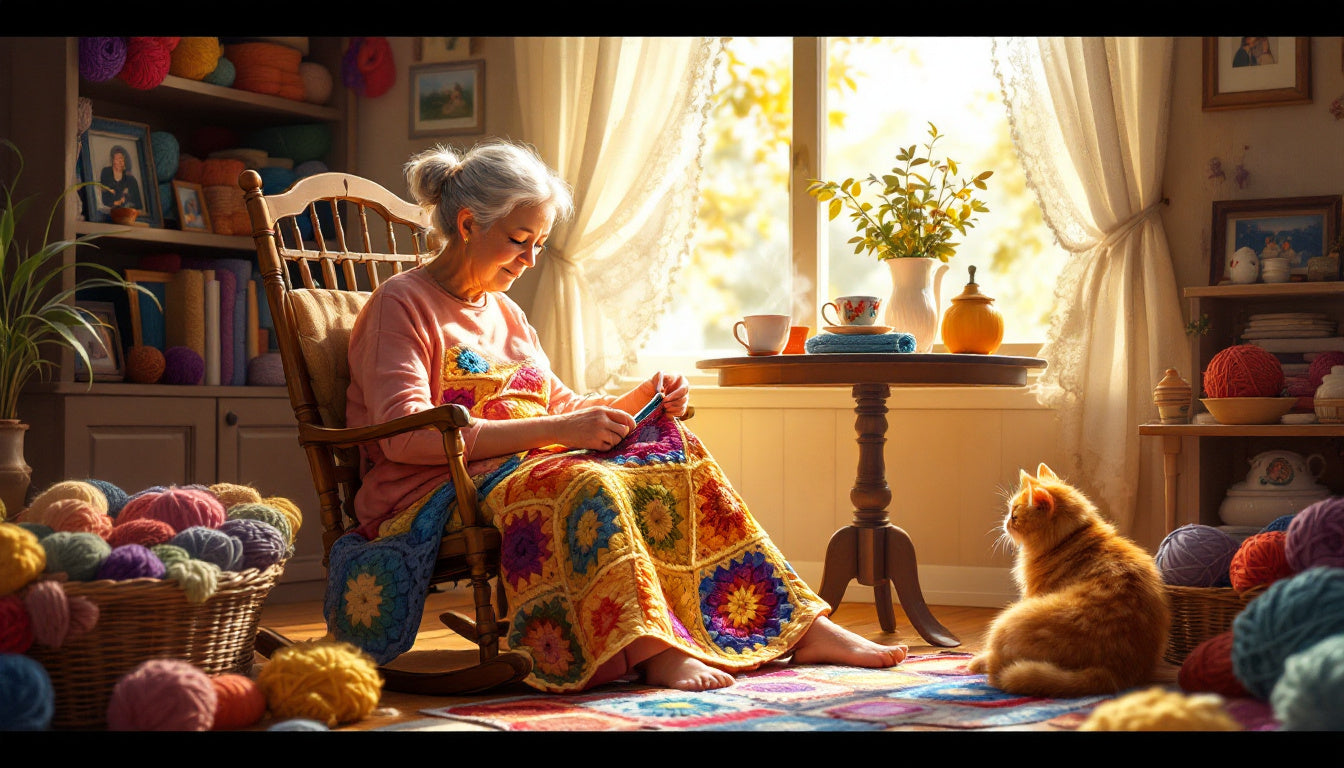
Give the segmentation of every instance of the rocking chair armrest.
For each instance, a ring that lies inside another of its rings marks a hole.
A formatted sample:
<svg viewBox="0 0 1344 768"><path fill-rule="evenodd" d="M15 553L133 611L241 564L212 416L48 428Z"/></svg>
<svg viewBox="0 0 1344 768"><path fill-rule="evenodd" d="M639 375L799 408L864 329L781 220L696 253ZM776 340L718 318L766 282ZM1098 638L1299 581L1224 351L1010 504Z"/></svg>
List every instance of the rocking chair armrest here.
<svg viewBox="0 0 1344 768"><path fill-rule="evenodd" d="M462 429L470 425L470 417L466 408L459 404L451 403L441 405L425 411L396 418L382 423L357 428L332 428L300 423L298 427L300 443L343 447L372 442L418 429L433 428L445 433Z"/></svg>

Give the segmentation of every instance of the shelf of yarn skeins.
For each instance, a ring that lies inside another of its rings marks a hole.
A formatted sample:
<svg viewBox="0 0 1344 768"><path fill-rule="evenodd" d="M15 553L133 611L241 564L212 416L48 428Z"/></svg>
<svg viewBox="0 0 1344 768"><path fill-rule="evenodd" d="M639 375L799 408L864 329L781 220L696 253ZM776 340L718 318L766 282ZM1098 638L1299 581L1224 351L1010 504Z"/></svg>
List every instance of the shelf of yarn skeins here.
<svg viewBox="0 0 1344 768"><path fill-rule="evenodd" d="M158 86L150 89L137 89L117 78L100 82L80 81L80 94L94 101L145 109L187 112L243 123L257 120L310 119L336 122L344 118L340 108L223 86L168 74Z"/></svg>

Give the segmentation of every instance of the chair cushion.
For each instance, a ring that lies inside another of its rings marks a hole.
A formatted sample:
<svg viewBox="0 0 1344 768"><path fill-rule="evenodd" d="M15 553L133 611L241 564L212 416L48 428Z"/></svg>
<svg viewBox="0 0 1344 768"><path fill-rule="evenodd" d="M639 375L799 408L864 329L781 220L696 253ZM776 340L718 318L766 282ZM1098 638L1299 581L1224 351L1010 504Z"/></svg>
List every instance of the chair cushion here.
<svg viewBox="0 0 1344 768"><path fill-rule="evenodd" d="M367 292L297 288L288 293L295 330L319 411L325 427L345 427L346 395L350 380L348 361L349 340L354 322L371 295Z"/></svg>

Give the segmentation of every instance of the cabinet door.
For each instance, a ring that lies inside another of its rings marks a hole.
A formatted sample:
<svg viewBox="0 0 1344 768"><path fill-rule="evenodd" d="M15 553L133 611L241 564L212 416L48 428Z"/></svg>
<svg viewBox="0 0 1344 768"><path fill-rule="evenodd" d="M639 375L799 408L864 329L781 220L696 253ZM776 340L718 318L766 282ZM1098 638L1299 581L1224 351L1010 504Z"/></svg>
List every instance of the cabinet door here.
<svg viewBox="0 0 1344 768"><path fill-rule="evenodd" d="M325 580L325 570L322 565L322 540L317 501L305 454L298 443L296 422L288 398L220 398L218 402L218 481L249 485L259 490L263 496L281 496L294 502L303 513L303 521L295 541L295 552L286 565L282 582Z"/></svg>
<svg viewBox="0 0 1344 768"><path fill-rule="evenodd" d="M65 397L66 413L64 442L65 468L63 479L92 478L106 480L131 493L157 486L213 483L215 476L216 453L214 437L214 398L93 396Z"/></svg>

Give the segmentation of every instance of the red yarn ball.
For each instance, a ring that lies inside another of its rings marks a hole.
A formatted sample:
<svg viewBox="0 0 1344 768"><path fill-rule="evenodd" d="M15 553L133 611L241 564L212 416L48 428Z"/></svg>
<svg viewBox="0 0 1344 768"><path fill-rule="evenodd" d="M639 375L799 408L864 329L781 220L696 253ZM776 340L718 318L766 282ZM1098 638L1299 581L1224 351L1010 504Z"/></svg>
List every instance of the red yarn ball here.
<svg viewBox="0 0 1344 768"><path fill-rule="evenodd" d="M1229 570L1232 588L1240 594L1258 587L1267 586L1280 579L1294 574L1286 555L1286 534L1281 530L1259 532L1244 540L1233 557Z"/></svg>
<svg viewBox="0 0 1344 768"><path fill-rule="evenodd" d="M132 87L141 90L148 90L156 87L163 82L170 70L172 48L165 44L165 38L151 37L130 37L127 41L127 47L125 63L117 76ZM176 47L176 40L172 40L172 47Z"/></svg>
<svg viewBox="0 0 1344 768"><path fill-rule="evenodd" d="M1203 375L1203 384L1206 395L1212 398L1241 397L1274 397L1280 395L1284 381L1284 375L1281 363L1273 354L1258 346L1251 344L1240 344L1223 349L1212 357Z"/></svg>
<svg viewBox="0 0 1344 768"><path fill-rule="evenodd" d="M172 527L175 533L179 533L185 529L196 526L216 528L227 519L226 510L216 496L207 490L174 486L158 491L147 491L130 498L117 518L117 528L134 520L147 518L163 521Z"/></svg>
<svg viewBox="0 0 1344 768"><path fill-rule="evenodd" d="M137 345L130 348L126 355L126 375L132 382L146 384L154 384L160 381L166 369L166 362L163 352L155 347L144 345Z"/></svg>
<svg viewBox="0 0 1344 768"><path fill-rule="evenodd" d="M1323 377L1331 373L1331 368L1335 366L1344 366L1344 351L1331 350L1319 353L1309 366L1308 377L1314 393L1315 388L1319 388L1323 382Z"/></svg>
<svg viewBox="0 0 1344 768"><path fill-rule="evenodd" d="M213 676L211 680L217 695L217 705L211 730L218 731L246 728L260 721L265 715L267 708L267 700L265 694L257 683L251 678L237 673L225 673Z"/></svg>
<svg viewBox="0 0 1344 768"><path fill-rule="evenodd" d="M0 595L0 653L25 653L34 643L34 634L32 630L31 619L24 602L17 594Z"/></svg>
<svg viewBox="0 0 1344 768"><path fill-rule="evenodd" d="M139 544L145 547L150 548L166 542L177 533L170 524L161 520L150 518L141 518L128 521L119 521L104 539L114 548L130 544Z"/></svg>
<svg viewBox="0 0 1344 768"><path fill-rule="evenodd" d="M1233 641L1233 631L1227 630L1200 643L1192 650L1183 663L1178 673L1178 685L1188 693L1210 692L1218 694L1226 698L1250 698L1250 694L1234 673L1231 657Z"/></svg>

